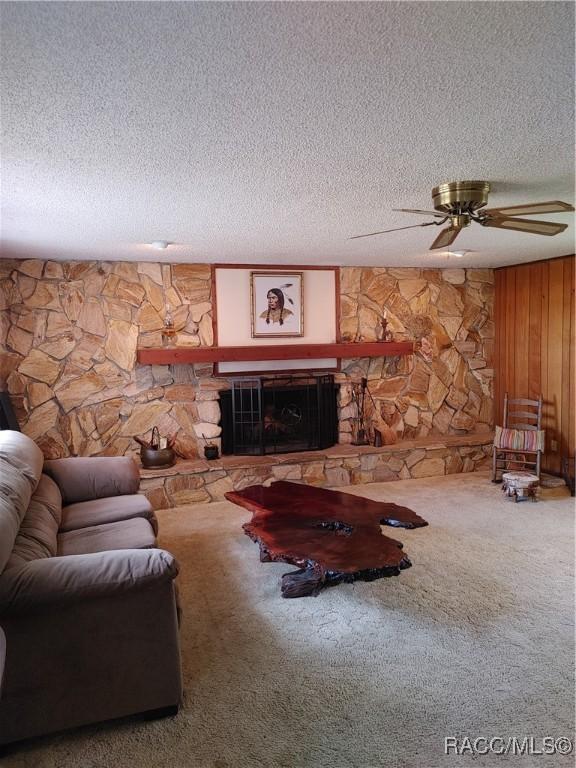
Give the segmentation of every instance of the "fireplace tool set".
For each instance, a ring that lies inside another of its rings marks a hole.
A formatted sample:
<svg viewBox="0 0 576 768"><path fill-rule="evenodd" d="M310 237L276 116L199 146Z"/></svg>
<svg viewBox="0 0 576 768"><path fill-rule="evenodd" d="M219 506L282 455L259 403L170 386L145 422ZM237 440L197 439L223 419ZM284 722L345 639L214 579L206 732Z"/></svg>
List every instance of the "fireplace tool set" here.
<svg viewBox="0 0 576 768"><path fill-rule="evenodd" d="M359 382L352 384L352 401L356 404L357 416L354 420L353 429L353 439L351 444L356 446L373 444L376 448L382 446L383 442L381 432L373 426L369 431L366 425L366 396L368 396L376 413L378 411L377 406L368 387L368 379L363 377ZM373 433L372 440L370 440L370 431Z"/></svg>

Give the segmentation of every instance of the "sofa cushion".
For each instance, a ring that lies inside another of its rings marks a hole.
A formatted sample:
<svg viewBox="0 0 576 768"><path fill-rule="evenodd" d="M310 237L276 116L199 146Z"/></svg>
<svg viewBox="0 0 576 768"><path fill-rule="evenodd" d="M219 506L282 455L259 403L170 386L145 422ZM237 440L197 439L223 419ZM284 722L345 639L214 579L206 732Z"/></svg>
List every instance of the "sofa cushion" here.
<svg viewBox="0 0 576 768"><path fill-rule="evenodd" d="M64 532L97 525L140 517L148 519L157 534L157 526L152 507L147 498L140 494L127 495L111 497L82 502L65 506L62 511L62 519L59 531Z"/></svg>
<svg viewBox="0 0 576 768"><path fill-rule="evenodd" d="M45 461L44 472L54 479L58 485L62 494L64 504L68 505L83 501L120 495L137 493L140 481L139 472L135 462L129 457L73 457Z"/></svg>
<svg viewBox="0 0 576 768"><path fill-rule="evenodd" d="M55 556L57 551L57 537L62 507L61 494L56 484L47 475L42 475L39 483L30 501L14 543L14 547L6 565L6 569L21 565L35 559Z"/></svg>
<svg viewBox="0 0 576 768"><path fill-rule="evenodd" d="M121 549L142 549L156 547L156 541L154 532L149 522L143 518L130 519L66 532L58 534L58 556L85 554Z"/></svg>
<svg viewBox="0 0 576 768"><path fill-rule="evenodd" d="M12 551L16 537L30 501L31 496L38 484L41 475L43 458L42 453L32 440L22 433L10 430L0 430L0 573L3 571Z"/></svg>

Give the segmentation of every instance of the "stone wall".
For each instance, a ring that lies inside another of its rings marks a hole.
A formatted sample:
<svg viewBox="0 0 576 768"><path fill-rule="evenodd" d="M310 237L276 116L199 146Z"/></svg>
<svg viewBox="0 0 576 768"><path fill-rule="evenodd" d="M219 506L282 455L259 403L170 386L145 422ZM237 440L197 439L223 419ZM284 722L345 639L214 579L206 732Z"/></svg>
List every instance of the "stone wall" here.
<svg viewBox="0 0 576 768"><path fill-rule="evenodd" d="M340 443L350 442L356 406L351 401L351 389L346 380L366 377L374 403L368 398L369 421L383 432L386 443L437 434L459 434L489 432L493 427L493 421L494 279L492 270L470 269L368 268L341 268L341 333L344 341L376 341L380 336L382 314L386 311L388 326L395 340L417 340L416 354L408 356L344 361L340 401Z"/></svg>
<svg viewBox="0 0 576 768"><path fill-rule="evenodd" d="M22 429L38 443L48 458L71 455L120 455L137 450L133 435L148 435L155 424L163 434L177 433L177 447L183 455L196 456L198 436L201 432L215 438L219 433L219 410L211 376L213 366L141 366L136 363L136 346L160 346L165 309L169 303L178 333L177 344L208 345L213 343L210 267L202 265L108 262L60 262L24 261L0 261L0 383L6 382Z"/></svg>
<svg viewBox="0 0 576 768"><path fill-rule="evenodd" d="M160 346L165 307L170 304L178 331L177 344L208 345L213 343L210 267L203 265L109 262L0 261L0 384L6 383L24 431L37 441L48 457L72 455L119 455L137 451L133 435L148 435L155 424L163 434L177 434L177 447L182 456L196 457L200 435L217 439L220 434L218 392L227 382L212 378L212 366L141 366L136 363L136 346ZM387 442L436 434L488 432L492 426L493 274L490 270L341 268L341 331L345 340L375 341L383 309L396 339L418 339L418 352L413 356L342 361L340 409L342 443L350 442L354 407L350 400L350 381L366 375L376 405L370 421L383 431Z"/></svg>

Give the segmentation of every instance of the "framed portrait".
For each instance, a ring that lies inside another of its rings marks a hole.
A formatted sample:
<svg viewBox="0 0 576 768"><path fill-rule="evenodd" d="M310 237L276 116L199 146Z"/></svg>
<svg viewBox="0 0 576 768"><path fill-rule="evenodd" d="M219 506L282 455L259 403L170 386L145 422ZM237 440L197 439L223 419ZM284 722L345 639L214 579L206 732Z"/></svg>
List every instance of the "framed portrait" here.
<svg viewBox="0 0 576 768"><path fill-rule="evenodd" d="M303 298L303 272L275 272L268 270L260 272L254 271L250 273L251 300L251 338L299 337L304 335Z"/></svg>

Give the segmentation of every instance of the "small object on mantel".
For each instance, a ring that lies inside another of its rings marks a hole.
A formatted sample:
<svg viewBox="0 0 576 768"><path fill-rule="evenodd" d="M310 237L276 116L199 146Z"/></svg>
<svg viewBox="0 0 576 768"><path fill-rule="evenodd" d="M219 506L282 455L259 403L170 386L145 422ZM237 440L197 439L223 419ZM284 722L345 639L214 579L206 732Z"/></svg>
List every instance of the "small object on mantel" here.
<svg viewBox="0 0 576 768"><path fill-rule="evenodd" d="M175 327L170 304L166 304L164 323L162 331L162 339L164 344L169 346L171 343L176 333Z"/></svg>
<svg viewBox="0 0 576 768"><path fill-rule="evenodd" d="M388 329L387 313L385 309L380 321L381 329L378 341L382 343L383 342L393 342L393 334L391 330Z"/></svg>

